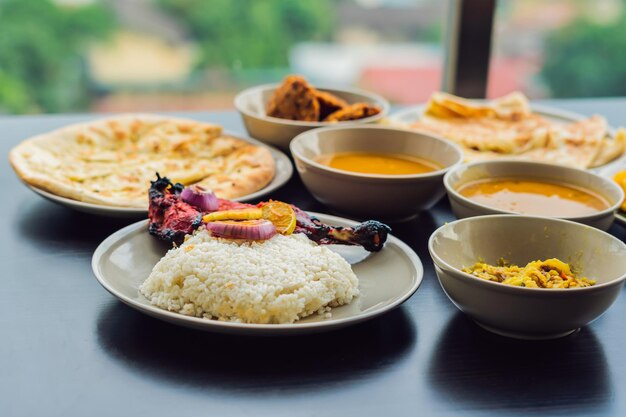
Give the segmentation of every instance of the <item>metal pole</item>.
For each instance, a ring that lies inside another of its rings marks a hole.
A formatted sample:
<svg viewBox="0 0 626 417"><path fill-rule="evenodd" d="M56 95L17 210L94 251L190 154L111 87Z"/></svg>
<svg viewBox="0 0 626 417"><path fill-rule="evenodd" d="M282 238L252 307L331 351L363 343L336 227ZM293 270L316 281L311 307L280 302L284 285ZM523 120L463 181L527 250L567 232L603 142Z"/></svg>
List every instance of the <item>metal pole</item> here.
<svg viewBox="0 0 626 417"><path fill-rule="evenodd" d="M496 0L450 0L450 7L449 11L444 79L442 89L447 92L469 98L484 98L486 94L490 56L494 14L496 6Z"/></svg>

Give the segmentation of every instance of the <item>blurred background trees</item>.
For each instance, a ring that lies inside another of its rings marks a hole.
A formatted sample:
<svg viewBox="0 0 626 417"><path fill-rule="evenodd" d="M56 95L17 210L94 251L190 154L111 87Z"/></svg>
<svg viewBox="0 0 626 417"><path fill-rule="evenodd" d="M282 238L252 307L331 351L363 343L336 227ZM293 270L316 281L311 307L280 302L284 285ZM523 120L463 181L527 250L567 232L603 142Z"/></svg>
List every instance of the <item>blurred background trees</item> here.
<svg viewBox="0 0 626 417"><path fill-rule="evenodd" d="M623 14L613 21L608 23L600 23L587 19L579 18L562 28L550 34L547 38L545 52L546 59L543 65L542 74L552 95L559 97L626 96L626 15Z"/></svg>
<svg viewBox="0 0 626 417"><path fill-rule="evenodd" d="M288 52L295 43L306 41L327 42L331 40L332 31L334 27L332 2L328 0L266 0L260 1L238 0L159 0L158 4L179 21L198 44L199 53L198 68L220 66L237 69L288 67Z"/></svg>
<svg viewBox="0 0 626 417"><path fill-rule="evenodd" d="M399 105L425 101L441 85L444 57L443 34L446 26L449 1L431 0L0 0L0 113L197 110L231 108L234 93L253 84L279 81L287 73L301 73L315 83L351 85L380 93ZM492 98L519 89L533 98L626 95L626 0L498 0L488 92Z"/></svg>
<svg viewBox="0 0 626 417"><path fill-rule="evenodd" d="M0 5L0 109L13 113L74 111L83 108L89 104L89 96L84 69L81 65L81 56L89 42L105 38L115 27L114 15L108 9L97 3L76 7L60 7L48 0L1 0Z"/></svg>

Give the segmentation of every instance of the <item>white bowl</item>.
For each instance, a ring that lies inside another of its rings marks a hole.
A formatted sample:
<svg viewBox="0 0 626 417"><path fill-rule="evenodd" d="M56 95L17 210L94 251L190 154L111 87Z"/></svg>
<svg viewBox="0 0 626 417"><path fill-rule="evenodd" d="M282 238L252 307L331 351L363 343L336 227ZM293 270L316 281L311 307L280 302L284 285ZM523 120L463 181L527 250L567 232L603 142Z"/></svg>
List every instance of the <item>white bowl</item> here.
<svg viewBox="0 0 626 417"><path fill-rule="evenodd" d="M294 138L290 146L297 170L305 185L315 198L336 212L359 218L374 218L380 220L400 221L413 217L419 213L432 207L445 193L443 185L443 177L449 168L461 163L463 156L459 147L448 141L425 133L375 125L359 125L323 128L308 131ZM314 160L319 156L339 152L362 152L403 154L423 158L440 164L443 168L436 171L422 174L396 175L365 174L335 169Z"/></svg>
<svg viewBox="0 0 626 417"><path fill-rule="evenodd" d="M486 329L505 336L529 339L546 339L564 336L593 321L606 311L620 294L626 279L626 245L618 239L595 228L566 220L518 215L491 215L464 219L446 224L435 231L429 239L429 249L440 284L451 301L461 310ZM460 270L464 267L468 267L480 260L494 265L501 257L517 265L524 265L530 261L556 258L579 267L581 275L597 281L592 287L561 289L546 289L511 286L475 277Z"/></svg>
<svg viewBox="0 0 626 417"><path fill-rule="evenodd" d="M620 206L624 198L624 192L615 182L590 171L545 163L514 160L498 160L496 161L483 161L458 166L450 170L444 178L444 184L446 188L452 209L457 218L463 218L491 214L519 214L513 212L492 207L478 203L460 194L457 190L464 185L479 180L499 178L518 178L539 180L577 186L595 193L606 199L610 206L606 209L593 214L578 216L562 216L556 211L552 217L570 220L589 225L606 231L615 220L615 212Z"/></svg>
<svg viewBox="0 0 626 417"><path fill-rule="evenodd" d="M316 88L320 91L328 92L344 100L350 104L364 102L379 106L382 110L379 114L358 120L337 122L317 122L297 121L267 116L265 111L267 103L276 89L281 84L267 84L247 89L239 93L234 100L235 107L239 112L250 136L283 149L287 149L291 140L300 133L311 129L336 125L349 125L370 123L378 121L387 115L389 111L389 103L382 96L372 93L358 90L346 89Z"/></svg>

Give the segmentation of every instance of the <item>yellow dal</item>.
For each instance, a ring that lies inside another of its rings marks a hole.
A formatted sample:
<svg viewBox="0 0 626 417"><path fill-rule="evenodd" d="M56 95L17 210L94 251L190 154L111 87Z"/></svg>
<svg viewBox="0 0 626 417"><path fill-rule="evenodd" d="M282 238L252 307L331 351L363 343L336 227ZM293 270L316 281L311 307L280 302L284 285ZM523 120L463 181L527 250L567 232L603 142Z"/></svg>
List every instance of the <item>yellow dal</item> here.
<svg viewBox="0 0 626 417"><path fill-rule="evenodd" d="M328 155L324 155L318 158L317 162L340 170L370 174L395 175L406 175L427 173L441 169L441 166L429 160L408 155L377 153L369 153L351 152L349 153L339 153Z"/></svg>
<svg viewBox="0 0 626 417"><path fill-rule="evenodd" d="M505 179L483 180L469 183L459 188L458 193L478 203L498 209L510 211L522 214L552 216L578 216L592 214L609 208L608 202L599 196L589 191L574 186L526 179Z"/></svg>

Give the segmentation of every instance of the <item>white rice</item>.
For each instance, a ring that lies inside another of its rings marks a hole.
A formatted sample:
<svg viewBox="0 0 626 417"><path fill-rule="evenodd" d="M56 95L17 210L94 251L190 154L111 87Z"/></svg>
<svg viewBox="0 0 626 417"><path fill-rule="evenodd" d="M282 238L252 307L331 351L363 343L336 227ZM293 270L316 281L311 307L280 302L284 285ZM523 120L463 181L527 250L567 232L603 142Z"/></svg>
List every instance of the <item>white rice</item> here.
<svg viewBox="0 0 626 417"><path fill-rule="evenodd" d="M178 248L171 249L155 266L147 279L140 287L140 292L153 304L161 308L191 316L248 323L291 323L303 317L316 313L327 315L330 308L346 304L359 294L358 281L349 264L339 255L311 241L302 234L294 234L289 236L277 235L265 242L241 242L211 237L205 230L199 230Z"/></svg>

